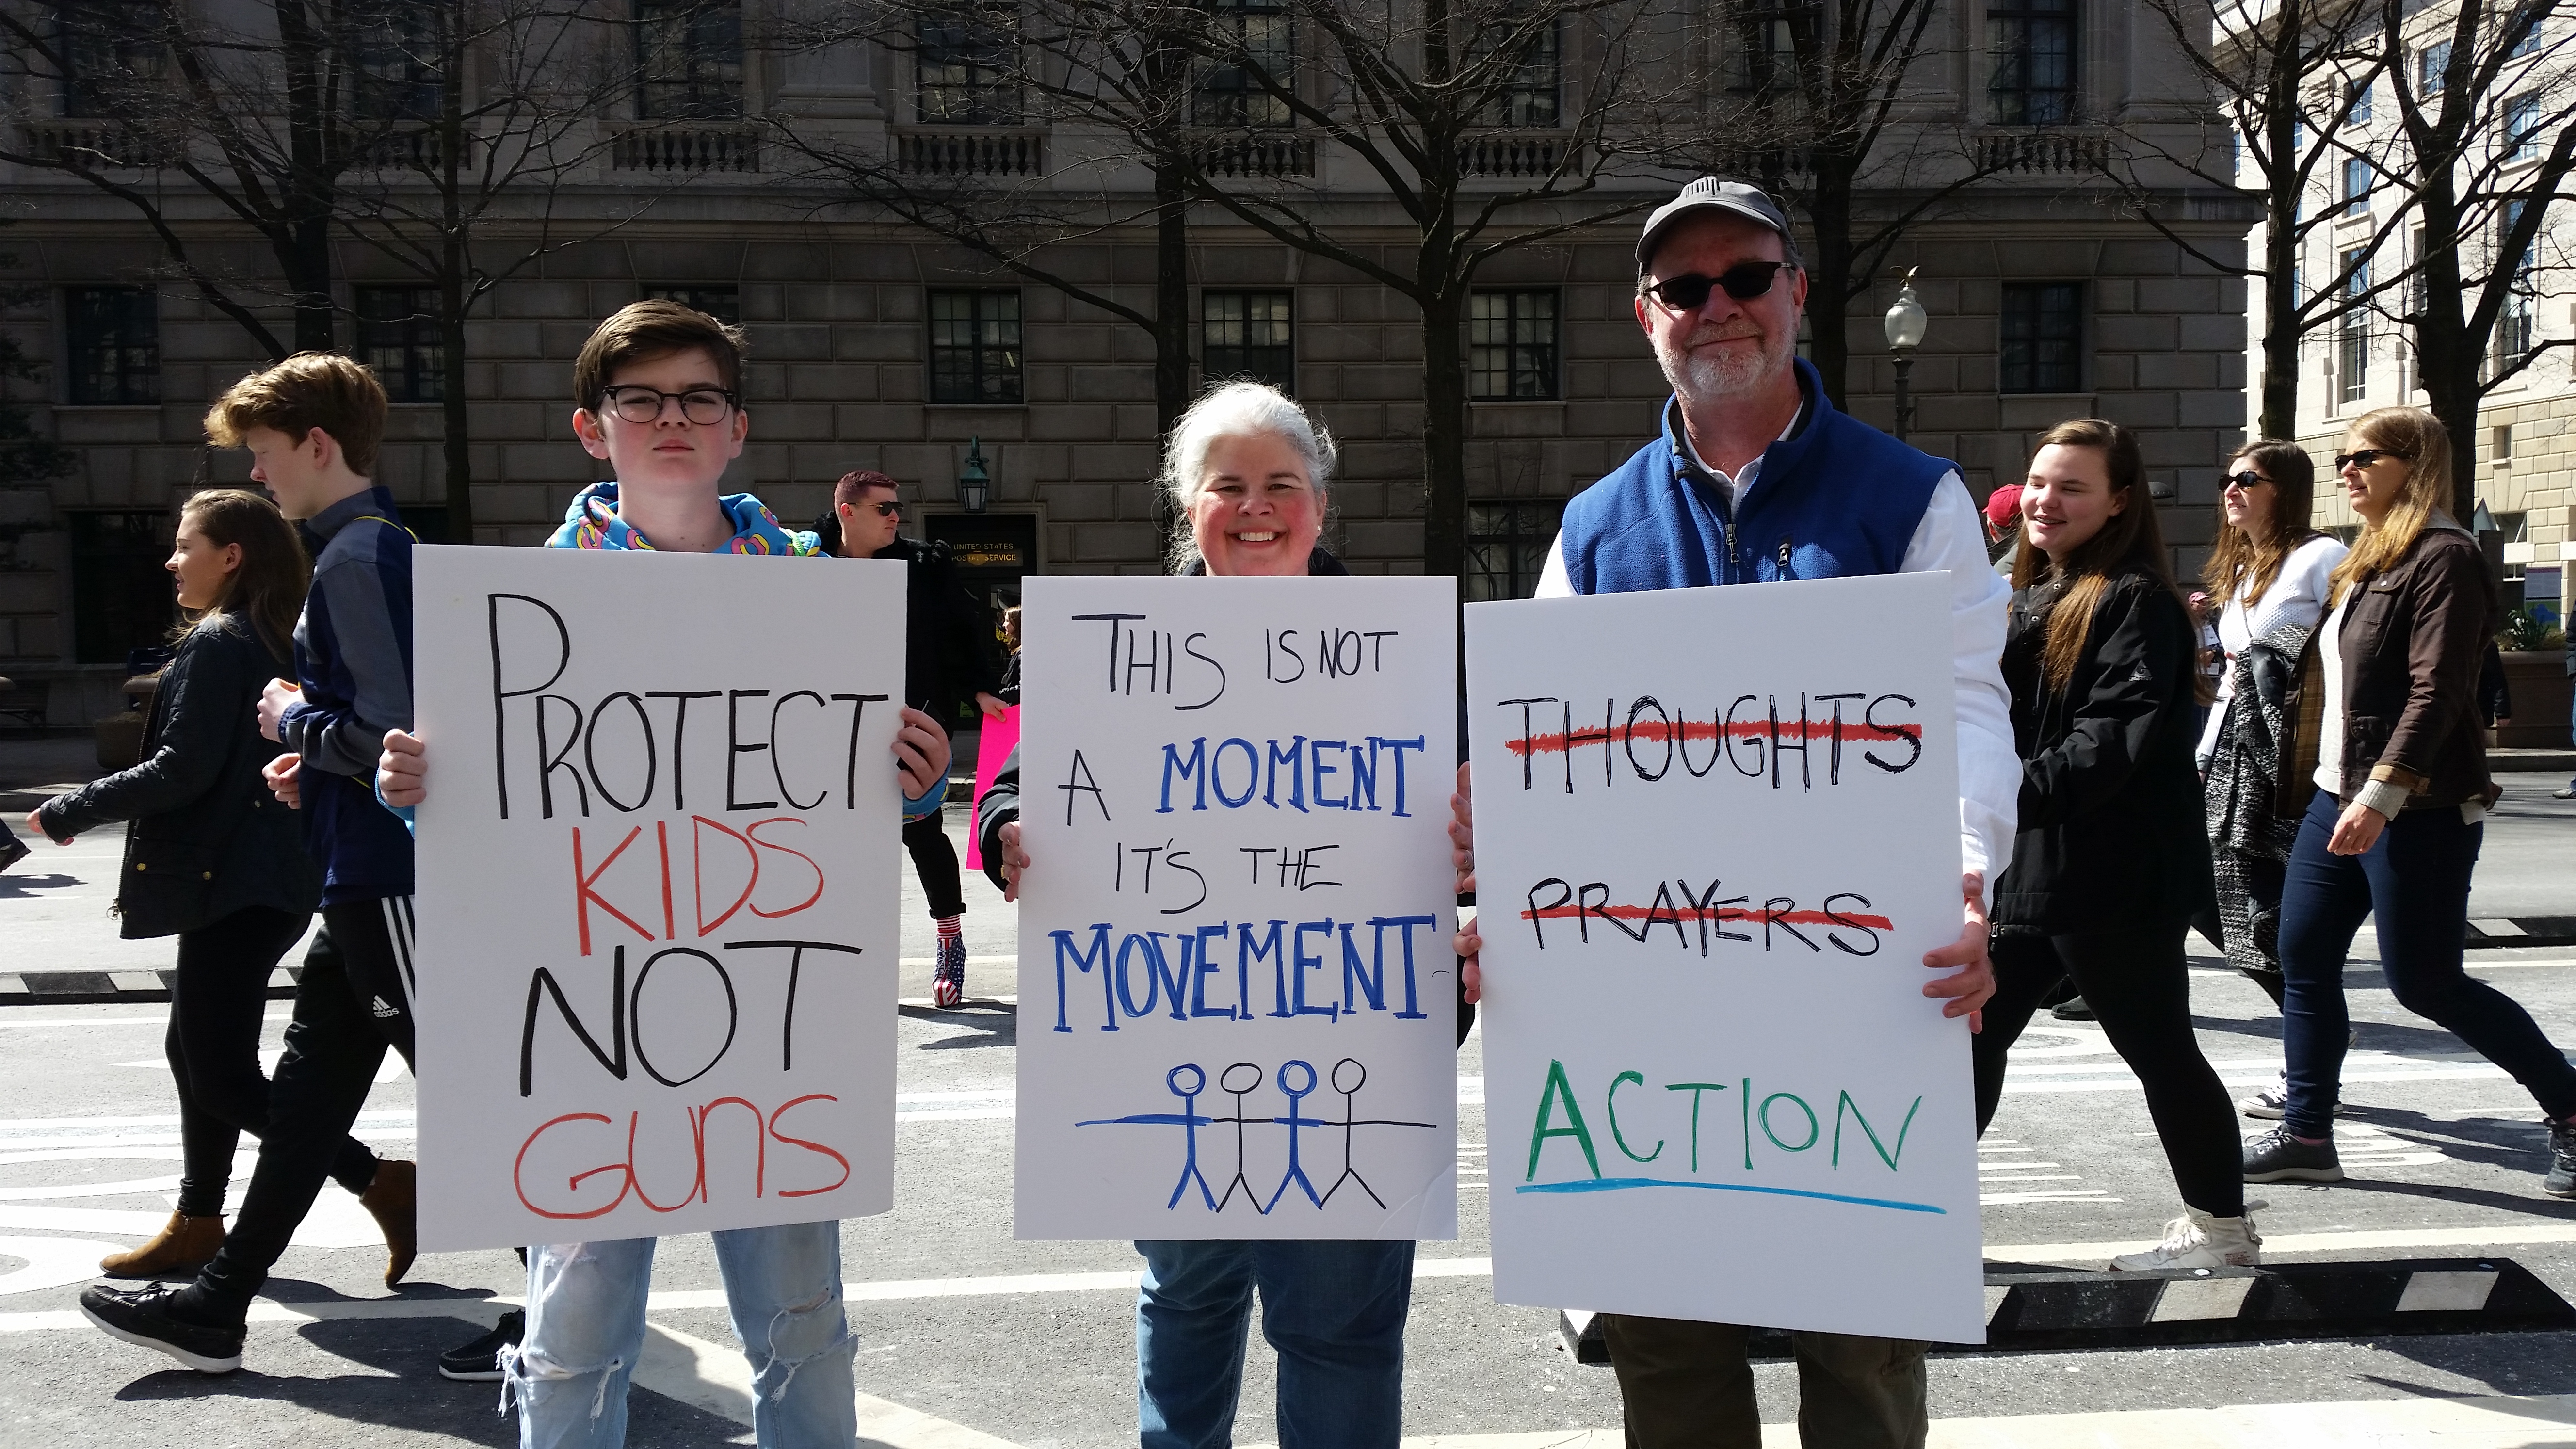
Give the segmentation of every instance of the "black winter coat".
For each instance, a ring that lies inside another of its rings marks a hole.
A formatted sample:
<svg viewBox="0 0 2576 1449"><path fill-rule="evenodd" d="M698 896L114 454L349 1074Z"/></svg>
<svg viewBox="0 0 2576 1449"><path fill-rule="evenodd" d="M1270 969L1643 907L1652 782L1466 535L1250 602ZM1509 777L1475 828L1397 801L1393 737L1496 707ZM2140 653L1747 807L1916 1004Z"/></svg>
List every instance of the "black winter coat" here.
<svg viewBox="0 0 2576 1449"><path fill-rule="evenodd" d="M996 693L1001 683L993 625L982 603L964 587L947 542L900 538L872 557L904 560L907 565L907 609L906 704L929 712L947 729L978 693Z"/></svg>
<svg viewBox="0 0 2576 1449"><path fill-rule="evenodd" d="M309 914L319 902L322 881L294 812L274 799L260 771L283 747L260 735L255 709L266 681L292 670L260 643L249 623L215 616L189 632L161 677L139 764L47 802L38 821L54 840L118 821L130 821L117 898L123 938L170 936L203 927L247 906L264 906L294 914Z"/></svg>
<svg viewBox="0 0 2576 1449"><path fill-rule="evenodd" d="M2037 588L2015 593L2002 665L2011 696L2016 745L2025 765L2014 854L1995 891L1995 927L2055 935L2124 930L2181 919L2214 905L2215 895L2195 748L2193 683L2198 636L2182 603L2159 580L2134 571L2116 576L2103 593L2078 663L2063 692L2046 693L2042 669L2047 617Z"/></svg>

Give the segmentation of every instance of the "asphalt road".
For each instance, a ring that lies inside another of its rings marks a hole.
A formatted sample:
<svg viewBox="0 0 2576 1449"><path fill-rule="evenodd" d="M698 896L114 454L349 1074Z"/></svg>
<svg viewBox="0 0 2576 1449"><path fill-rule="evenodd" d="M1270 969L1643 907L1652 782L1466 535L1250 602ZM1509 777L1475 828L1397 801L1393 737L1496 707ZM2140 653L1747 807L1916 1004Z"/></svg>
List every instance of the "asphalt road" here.
<svg viewBox="0 0 2576 1449"><path fill-rule="evenodd" d="M329 1188L272 1281L238 1375L206 1379L93 1333L70 1310L99 1252L137 1241L167 1214L177 1172L174 1110L159 1052L163 1007L0 1008L0 1445L516 1443L493 1386L439 1381L435 1353L474 1334L522 1285L516 1262L498 1251L424 1257L400 1291L381 1287L382 1246L352 1198ZM908 882L895 1211L843 1225L865 1438L920 1449L1134 1443L1132 1251L1125 1243L1015 1243L1009 1214L1014 1036L1010 912L978 877L969 881L970 1004L954 1012L927 1008L930 929ZM2486 1334L2063 1354L1944 1354L1932 1366L1935 1443L2177 1442L2158 1416L2205 1409L2284 1427L2261 1435L2269 1444L2344 1442L2347 1421L2405 1443L2418 1416L2472 1413L2486 1396L2522 1395L2519 1437L2442 1437L2447 1443L2536 1443L2575 1414L2576 1375L2576 1333ZM2537 1193L2545 1140L2526 1094L2447 1035L2397 1010L2365 959L2347 980L2360 1033L2340 1139L2352 1183L2256 1188L2274 1261L2498 1254L2576 1299L2576 1206ZM2147 1243L2178 1209L2135 1082L2091 1025L2043 1021L2026 1036L1999 1116L1983 1145L1988 1258L2096 1267L2111 1247ZM1460 1052L1461 1233L1457 1242L1422 1244L1407 1351L1407 1434L1493 1447L1617 1441L1618 1399L1608 1370L1577 1365L1558 1343L1552 1312L1495 1304L1486 1267L1481 1041ZM629 1442L641 1446L748 1442L732 1336L707 1238L665 1241ZM118 842L104 832L0 876L0 971L166 965L167 942L118 943L102 908ZM2490 833L2478 880L2477 914L2576 914L2576 807L2544 797L2561 780L2518 776ZM2278 1024L2261 994L2211 961L2193 981L2202 1046L2232 1087L2250 1092L2279 1069ZM2476 972L2522 1000L2560 1043L2576 1042L2576 948L2478 952ZM359 1132L393 1156L409 1152L411 1083L389 1069L370 1101ZM1238 1421L1245 1442L1272 1438L1273 1376L1257 1343ZM1795 1368L1775 1362L1759 1368L1765 1420L1783 1429L1795 1416Z"/></svg>

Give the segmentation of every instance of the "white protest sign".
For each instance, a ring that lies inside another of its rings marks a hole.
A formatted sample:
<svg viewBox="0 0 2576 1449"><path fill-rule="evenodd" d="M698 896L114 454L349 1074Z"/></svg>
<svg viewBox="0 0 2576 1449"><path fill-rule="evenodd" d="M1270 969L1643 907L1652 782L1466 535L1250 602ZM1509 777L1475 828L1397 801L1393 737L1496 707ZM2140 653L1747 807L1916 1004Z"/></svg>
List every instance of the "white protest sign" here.
<svg viewBox="0 0 2576 1449"><path fill-rule="evenodd" d="M417 728L427 748L429 796L417 813L416 990L421 1245L428 1250L617 1238L822 1220L884 1212L891 1204L900 793L890 748L903 693L905 578L900 563L551 549L426 547L416 553L414 611Z"/></svg>
<svg viewBox="0 0 2576 1449"><path fill-rule="evenodd" d="M1496 1296L1504 1302L1754 1325L1978 1343L1984 1319L1968 1027L1922 995L1924 951L1956 941L1962 919L1948 577L1907 575L1468 605L1466 616Z"/></svg>
<svg viewBox="0 0 2576 1449"><path fill-rule="evenodd" d="M1454 880L1445 831L1455 772L1455 592L1450 578L1030 578L1023 599L1022 828L1032 864L1021 885L1015 1232L1022 1239L1450 1238L1455 1237Z"/></svg>

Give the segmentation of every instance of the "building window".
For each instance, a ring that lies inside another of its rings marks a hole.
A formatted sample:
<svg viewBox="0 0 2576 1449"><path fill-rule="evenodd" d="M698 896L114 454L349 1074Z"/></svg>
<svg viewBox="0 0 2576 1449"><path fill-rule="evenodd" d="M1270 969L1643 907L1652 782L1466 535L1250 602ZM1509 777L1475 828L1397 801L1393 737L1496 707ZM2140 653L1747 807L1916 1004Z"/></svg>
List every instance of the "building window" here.
<svg viewBox="0 0 2576 1449"><path fill-rule="evenodd" d="M2370 189L2370 176L2368 163L2360 157L2346 157L2341 164L2341 214L2345 217L2359 217L2367 214Z"/></svg>
<svg viewBox="0 0 2576 1449"><path fill-rule="evenodd" d="M1797 55L1800 44L1815 41L1819 13L1813 4L1795 0L1783 5L1779 0L1766 0L1739 13L1736 37L1742 88L1759 94L1798 91Z"/></svg>
<svg viewBox="0 0 2576 1449"><path fill-rule="evenodd" d="M1482 121L1487 126L1553 128L1560 123L1559 96L1561 73L1561 18L1551 17L1537 35L1529 40L1516 63L1502 76ZM1490 53L1492 47L1480 43L1474 50L1478 60ZM1513 29L1509 16L1496 21L1499 28Z"/></svg>
<svg viewBox="0 0 2576 1449"><path fill-rule="evenodd" d="M392 403L431 403L443 399L444 359L436 317L439 295L437 288L362 286L355 289L357 358L373 371Z"/></svg>
<svg viewBox="0 0 2576 1449"><path fill-rule="evenodd" d="M1552 290L1522 291L1478 291L1471 296L1469 348L1472 397L1485 400L1552 399L1558 397L1558 295Z"/></svg>
<svg viewBox="0 0 2576 1449"><path fill-rule="evenodd" d="M2436 96L2443 91L2452 50L2452 44L2447 40L2428 44L2417 55L2417 90L2420 97Z"/></svg>
<svg viewBox="0 0 2576 1449"><path fill-rule="evenodd" d="M164 50L161 41L162 8L148 0L75 0L56 9L56 43L64 71L59 99L60 114L69 119L108 119L133 116L138 92L152 85L163 73Z"/></svg>
<svg viewBox="0 0 2576 1449"><path fill-rule="evenodd" d="M1989 93L1992 121L2002 125L2057 125L2073 123L2076 116L2075 0L1996 0L1987 10L1992 64Z"/></svg>
<svg viewBox="0 0 2576 1449"><path fill-rule="evenodd" d="M156 404L160 399L157 293L149 287L105 287L70 290L66 297L68 361L65 371L69 403L84 405Z"/></svg>
<svg viewBox="0 0 2576 1449"><path fill-rule="evenodd" d="M2540 21L2534 20L2510 49L2508 53L2509 58L2522 58L2537 54L2541 44L2543 25ZM2518 19L2521 12L2514 11L2511 18Z"/></svg>
<svg viewBox="0 0 2576 1449"><path fill-rule="evenodd" d="M377 121L430 122L440 116L442 96L441 67L444 51L440 6L422 6L369 16L356 26L350 52L352 104L359 118Z"/></svg>
<svg viewBox="0 0 2576 1449"><path fill-rule="evenodd" d="M2345 276L2345 294L2351 304L2340 320L2337 341L2337 396L2339 404L2359 403L2366 395L2370 342L2367 314L2360 302L2370 291L2370 269L2366 248L2344 251L2341 261Z"/></svg>
<svg viewBox="0 0 2576 1449"><path fill-rule="evenodd" d="M741 116L743 68L742 15L739 0L636 0L637 116L647 120L727 119Z"/></svg>
<svg viewBox="0 0 2576 1449"><path fill-rule="evenodd" d="M963 125L1012 125L1021 121L1021 93L1014 81L1018 48L1017 37L976 12L962 11L923 19L919 24L916 49L916 118L923 123Z"/></svg>
<svg viewBox="0 0 2576 1449"><path fill-rule="evenodd" d="M1202 299L1203 375L1209 382L1245 376L1292 393L1294 366L1292 296L1289 292L1206 292Z"/></svg>
<svg viewBox="0 0 2576 1449"><path fill-rule="evenodd" d="M171 522L163 512L82 512L69 514L75 659L82 664L125 664L131 651L162 646L175 619L173 590L163 564L171 549Z"/></svg>
<svg viewBox="0 0 2576 1449"><path fill-rule="evenodd" d="M2513 456L2513 430L2510 424L2494 425L2490 430L2490 462L2500 465L2509 465Z"/></svg>
<svg viewBox="0 0 2576 1449"><path fill-rule="evenodd" d="M2002 290L1999 387L2005 393L2071 393L2081 389L2082 304L2083 288L2081 283L2007 283Z"/></svg>
<svg viewBox="0 0 2576 1449"><path fill-rule="evenodd" d="M1563 500L1543 499L1482 502L1469 502L1465 572L1461 580L1463 602L1532 598L1561 523Z"/></svg>
<svg viewBox="0 0 2576 1449"><path fill-rule="evenodd" d="M1196 85L1191 108L1195 125L1229 128L1285 127L1294 121L1289 101L1269 88L1292 86L1294 70L1293 21L1284 0L1209 0L1218 44L1231 40L1232 58L1203 70Z"/></svg>
<svg viewBox="0 0 2576 1449"><path fill-rule="evenodd" d="M945 404L1016 404L1022 401L1020 295L1014 290L940 290L929 293L931 360L930 401Z"/></svg>
<svg viewBox="0 0 2576 1449"><path fill-rule="evenodd" d="M2374 87L2367 79L2352 82L2347 86L2345 116L2346 124L2354 126L2367 126L2372 120Z"/></svg>
<svg viewBox="0 0 2576 1449"><path fill-rule="evenodd" d="M2507 103L2505 118L2505 135L2508 148L2508 162L2519 163L2539 160L2541 153L2540 134L2541 130L2540 97L2535 93L2515 97Z"/></svg>
<svg viewBox="0 0 2576 1449"><path fill-rule="evenodd" d="M2536 244L2522 247L2512 261L2506 303L2498 318L2494 334L2494 354L2497 372L2513 369L2526 361L2534 349L2537 294L2535 258ZM2513 230L2520 225L2528 202L2508 201L2500 213L2497 246L2499 254L2509 247Z"/></svg>
<svg viewBox="0 0 2576 1449"><path fill-rule="evenodd" d="M640 299L672 301L696 310L730 326L739 326L741 322L740 292L736 285L673 284L669 285L647 285L641 289Z"/></svg>

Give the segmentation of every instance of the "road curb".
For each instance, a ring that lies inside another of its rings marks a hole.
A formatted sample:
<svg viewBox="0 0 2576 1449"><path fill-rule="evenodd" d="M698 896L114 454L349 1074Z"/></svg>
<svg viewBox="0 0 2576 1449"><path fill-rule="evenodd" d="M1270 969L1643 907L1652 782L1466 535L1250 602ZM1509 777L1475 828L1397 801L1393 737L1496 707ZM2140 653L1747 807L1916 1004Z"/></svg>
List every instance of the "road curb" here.
<svg viewBox="0 0 2576 1449"><path fill-rule="evenodd" d="M145 1004L170 1002L175 969L124 971L0 972L0 1006L17 1005L59 1006L93 1004ZM273 970L265 994L267 1000L292 1000L302 967L280 967Z"/></svg>

